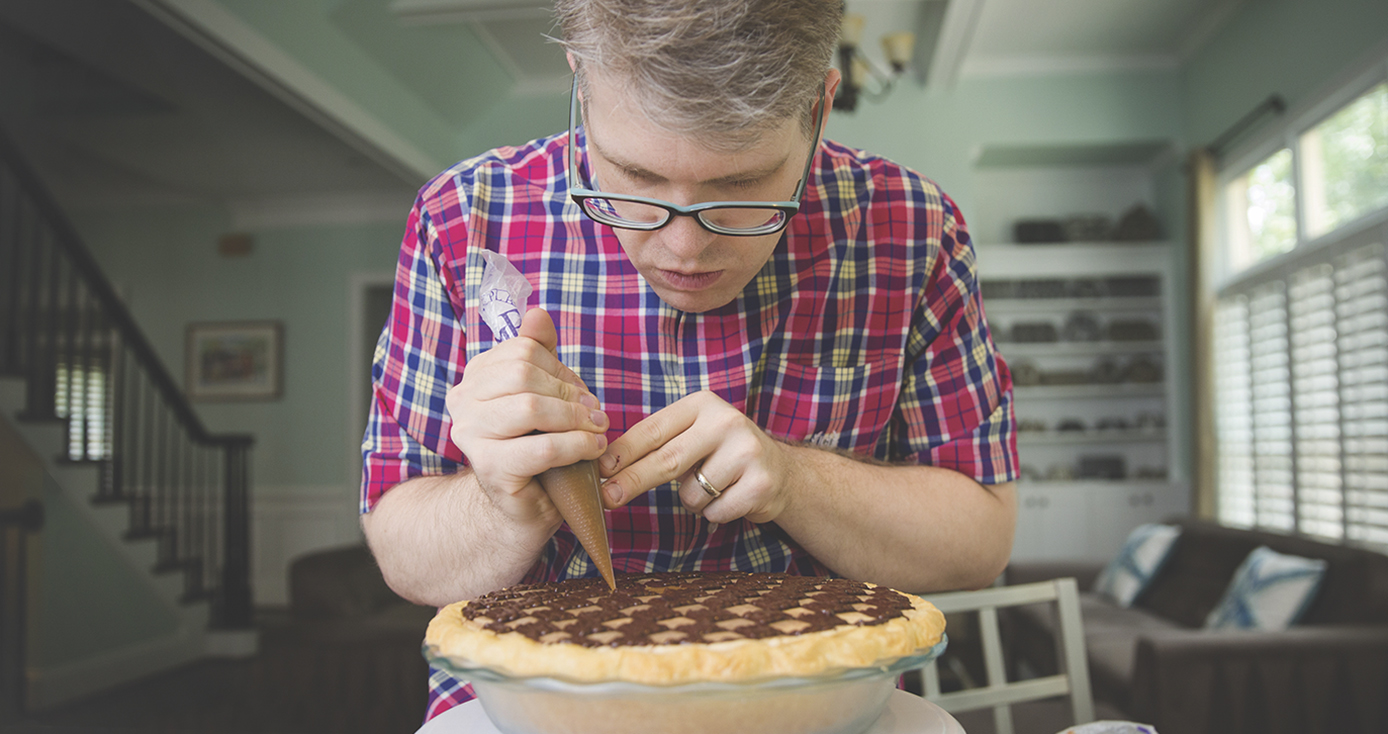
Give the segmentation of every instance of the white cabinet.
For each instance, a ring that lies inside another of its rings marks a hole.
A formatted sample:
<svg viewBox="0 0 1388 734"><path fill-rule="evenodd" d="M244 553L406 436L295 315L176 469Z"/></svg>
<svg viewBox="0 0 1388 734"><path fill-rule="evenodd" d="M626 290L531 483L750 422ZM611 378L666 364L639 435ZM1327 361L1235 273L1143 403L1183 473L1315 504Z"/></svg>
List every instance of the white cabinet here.
<svg viewBox="0 0 1388 734"><path fill-rule="evenodd" d="M1054 245L978 245L979 267L986 311L998 348L1013 372L1020 466L1018 525L1013 560L1107 560L1134 527L1188 510L1188 490L1178 468L1180 446L1170 410L1177 401L1171 357L1170 244L1091 243Z"/></svg>

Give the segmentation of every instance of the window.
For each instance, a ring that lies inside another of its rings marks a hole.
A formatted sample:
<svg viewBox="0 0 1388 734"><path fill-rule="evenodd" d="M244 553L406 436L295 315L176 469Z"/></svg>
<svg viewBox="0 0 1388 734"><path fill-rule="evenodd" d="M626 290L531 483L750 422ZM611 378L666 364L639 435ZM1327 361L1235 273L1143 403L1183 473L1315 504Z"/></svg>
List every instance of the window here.
<svg viewBox="0 0 1388 734"><path fill-rule="evenodd" d="M1305 193L1307 234L1313 239L1377 209L1388 206L1388 81L1380 84L1300 137L1303 188Z"/></svg>
<svg viewBox="0 0 1388 734"><path fill-rule="evenodd" d="M1229 185L1226 192L1232 211L1242 216L1230 216L1230 265L1238 270L1292 249L1296 243L1295 190L1292 181L1292 154L1290 149L1283 149L1264 160Z"/></svg>
<svg viewBox="0 0 1388 734"><path fill-rule="evenodd" d="M1277 144L1223 178L1225 281L1217 293L1213 342L1215 407L1217 515L1226 524L1296 532L1329 539L1388 547L1388 259L1388 60L1329 113L1283 130Z"/></svg>

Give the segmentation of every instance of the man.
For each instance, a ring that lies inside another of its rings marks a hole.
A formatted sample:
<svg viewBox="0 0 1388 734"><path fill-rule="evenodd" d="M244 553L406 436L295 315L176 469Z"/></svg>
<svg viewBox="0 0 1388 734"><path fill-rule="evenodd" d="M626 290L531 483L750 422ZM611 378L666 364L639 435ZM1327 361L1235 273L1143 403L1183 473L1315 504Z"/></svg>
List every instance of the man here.
<svg viewBox="0 0 1388 734"><path fill-rule="evenodd" d="M984 586L999 574L1010 552L1015 513L1016 458L1009 374L992 346L978 294L972 249L958 211L932 183L897 165L820 139L840 76L829 64L838 36L840 4L826 0L559 0L556 8L575 79L569 134L491 152L453 167L421 190L401 249L393 312L377 348L372 418L364 443L363 526L387 580L402 596L438 606L521 582L597 575L594 567L534 478L547 468L598 458L614 565L618 573L701 569L836 574L916 592ZM505 254L537 290L516 338L498 343L477 312L484 248ZM431 685L431 717L471 694L438 672Z"/></svg>

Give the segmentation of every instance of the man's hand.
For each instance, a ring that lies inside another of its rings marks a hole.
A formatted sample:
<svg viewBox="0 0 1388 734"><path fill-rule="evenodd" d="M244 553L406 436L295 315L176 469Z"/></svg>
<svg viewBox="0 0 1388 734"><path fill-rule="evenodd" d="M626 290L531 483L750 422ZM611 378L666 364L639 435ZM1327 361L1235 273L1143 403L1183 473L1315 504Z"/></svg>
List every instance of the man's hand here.
<svg viewBox="0 0 1388 734"><path fill-rule="evenodd" d="M543 309L532 309L525 314L517 337L494 346L468 363L461 381L447 393L446 407L453 422L449 437L467 456L479 484L501 512L515 522L559 525L558 513L534 477L548 469L598 457L607 446L605 434L609 421L582 380L556 358L557 334L551 318Z"/></svg>
<svg viewBox="0 0 1388 734"><path fill-rule="evenodd" d="M609 509L620 507L641 494L672 480L680 481L679 496L684 507L713 523L726 523L743 517L758 523L773 521L786 510L791 499L789 474L795 469L785 445L769 436L742 413L712 392L704 391L687 396L635 425L609 447L598 462L602 475L610 478L604 485L604 500ZM716 498L695 479L698 471L720 495Z"/></svg>

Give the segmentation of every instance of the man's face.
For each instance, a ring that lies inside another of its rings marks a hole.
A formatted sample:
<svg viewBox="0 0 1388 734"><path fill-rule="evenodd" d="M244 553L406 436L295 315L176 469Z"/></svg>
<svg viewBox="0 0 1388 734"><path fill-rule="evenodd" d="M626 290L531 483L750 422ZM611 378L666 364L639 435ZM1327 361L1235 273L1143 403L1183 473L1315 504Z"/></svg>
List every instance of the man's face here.
<svg viewBox="0 0 1388 734"><path fill-rule="evenodd" d="M658 129L642 113L639 106L616 87L591 75L585 117L590 171L595 172L597 187L606 192L639 195L684 205L713 201L786 201L792 197L812 144L795 118L786 120L737 153L714 153L693 140ZM769 259L782 233L751 237L718 235L703 228L693 217L675 217L664 228L652 231L613 229L629 259L656 292L669 305L685 312L704 312L724 305L735 299Z"/></svg>

